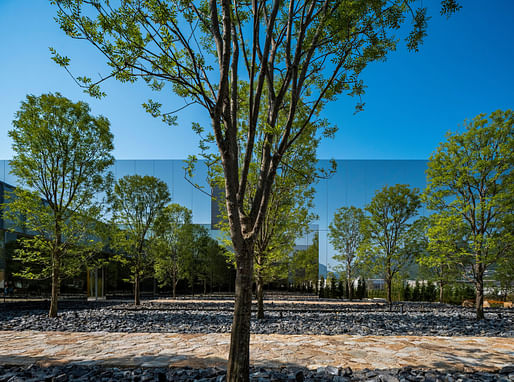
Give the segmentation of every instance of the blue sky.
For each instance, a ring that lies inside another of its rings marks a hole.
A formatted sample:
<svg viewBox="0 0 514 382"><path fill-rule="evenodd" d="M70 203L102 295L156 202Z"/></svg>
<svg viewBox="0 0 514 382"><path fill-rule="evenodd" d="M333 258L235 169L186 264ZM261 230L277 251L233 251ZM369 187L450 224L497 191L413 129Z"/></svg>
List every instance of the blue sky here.
<svg viewBox="0 0 514 382"><path fill-rule="evenodd" d="M425 43L418 53L409 53L402 46L384 62L372 64L365 71L363 77L368 89L362 100L367 104L364 111L354 115L355 99L344 95L327 107L324 115L340 128L335 140L323 141L319 151L319 158L356 159L426 159L444 138L447 131L461 130L463 121L479 114L514 107L514 0L462 0L463 9L449 20L436 14L438 1L424 1L434 11ZM105 73L105 65L98 53L85 42L71 40L62 33L53 19L55 9L45 0L0 0L0 35L4 36L0 64L0 159L12 158L11 142L7 134L15 113L26 94L39 94L57 91L74 100L83 100L89 103L93 114L101 114L109 118L115 138L115 156L119 159L178 159L197 152L197 139L190 129L191 122L196 121L208 126L208 118L201 107L188 108L179 115L179 127L167 127L142 110L141 104L154 95L144 84L128 85L110 81L104 88L109 97L99 101L84 94L67 74L50 59L49 45L72 58L72 69L75 74L96 77L96 73ZM183 101L171 94L165 94L163 98L172 110L182 105Z"/></svg>

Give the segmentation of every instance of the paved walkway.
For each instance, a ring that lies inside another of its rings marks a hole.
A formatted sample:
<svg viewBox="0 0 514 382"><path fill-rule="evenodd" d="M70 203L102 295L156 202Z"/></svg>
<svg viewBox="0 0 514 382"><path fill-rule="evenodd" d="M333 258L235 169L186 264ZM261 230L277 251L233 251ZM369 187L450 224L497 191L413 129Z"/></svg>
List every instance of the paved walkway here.
<svg viewBox="0 0 514 382"><path fill-rule="evenodd" d="M306 366L313 369L322 366L349 366L355 370L366 368L379 369L397 368L405 366L425 367L436 369L459 369L464 371L491 370L514 364L514 342L512 338L462 337L431 337L399 336L391 337L338 335L334 336L294 335L251 335L251 362L255 365L272 367L289 366ZM114 333L39 332L33 331L0 331L0 364L25 365L36 363L44 366L63 363L94 364L131 367L186 366L196 367L225 366L228 354L229 334Z"/></svg>

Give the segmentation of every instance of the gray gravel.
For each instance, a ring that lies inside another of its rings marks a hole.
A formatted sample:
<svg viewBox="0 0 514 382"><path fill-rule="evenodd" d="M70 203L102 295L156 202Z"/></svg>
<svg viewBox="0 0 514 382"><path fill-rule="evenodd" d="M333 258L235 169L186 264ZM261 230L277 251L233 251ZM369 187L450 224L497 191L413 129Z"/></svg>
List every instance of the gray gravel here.
<svg viewBox="0 0 514 382"><path fill-rule="evenodd" d="M366 369L354 372L349 368L343 368L327 367L312 371L302 368L290 368L274 369L252 368L250 374L250 381L289 381L293 382L314 381L348 382L355 381L382 382L438 381L451 382L479 381L490 382L496 381L507 382L514 381L514 366L509 366L494 373L484 372L466 373L454 370L441 371L422 369L414 369L407 367L401 369L379 370L372 370ZM70 365L43 368L35 365L25 367L16 367L0 366L0 381L16 382L21 381L50 381L54 382L75 381L176 381L187 381L220 382L225 381L226 371L221 368L195 369L187 368L172 368L132 369L89 367Z"/></svg>
<svg viewBox="0 0 514 382"><path fill-rule="evenodd" d="M402 314L398 305L391 312L383 306L350 305L337 309L327 304L321 303L313 306L305 304L268 305L265 319L259 320L252 314L251 332L257 334L347 334L360 335L479 336L514 337L514 311L507 309L488 310L485 320L477 321L473 310L455 306L431 304L410 304L404 305ZM114 332L156 332L179 333L224 333L230 331L233 316L232 303L196 303L144 304L140 307L126 304L100 304L69 306L61 310L56 319L47 318L47 310L8 310L0 311L0 330L74 331L79 332L101 331Z"/></svg>

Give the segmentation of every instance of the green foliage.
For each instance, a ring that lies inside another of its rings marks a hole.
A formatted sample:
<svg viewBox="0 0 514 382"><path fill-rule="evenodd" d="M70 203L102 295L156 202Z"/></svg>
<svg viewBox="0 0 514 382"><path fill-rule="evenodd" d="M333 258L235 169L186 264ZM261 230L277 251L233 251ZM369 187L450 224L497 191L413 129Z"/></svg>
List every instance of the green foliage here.
<svg viewBox="0 0 514 382"><path fill-rule="evenodd" d="M506 257L512 259L514 240L514 226L513 221L514 201L513 197L514 186L514 114L511 110L503 111L499 110L486 117L483 113L466 124L466 130L460 134L448 134L447 141L442 143L430 158L427 173L428 184L425 193L428 207L434 211L433 222L428 230L431 252L424 261L428 265L436 265L446 262L458 264L468 277L475 282L478 297L483 298L483 276L486 269ZM477 309L478 318L484 318L480 302Z"/></svg>
<svg viewBox="0 0 514 382"><path fill-rule="evenodd" d="M358 249L363 239L361 231L361 227L365 217L363 212L360 208L352 207L342 207L335 212L333 221L329 224L329 238L330 242L338 254L332 258L342 263L342 269L345 275L348 285L352 285L355 275L355 262Z"/></svg>
<svg viewBox="0 0 514 382"><path fill-rule="evenodd" d="M316 231L312 243L307 249L303 250L295 251L292 258L290 270L292 279L294 285L315 285L318 279L319 257L319 235Z"/></svg>
<svg viewBox="0 0 514 382"><path fill-rule="evenodd" d="M192 214L190 210L178 204L170 204L162 209L158 214L156 218L153 230L154 234L151 240L152 251L156 254L154 255L155 262L154 264L155 276L161 287L171 285L173 289L173 298L176 294L176 286L179 280L185 276L185 267L187 260L191 253L190 249L193 243L189 242L192 222Z"/></svg>
<svg viewBox="0 0 514 382"><path fill-rule="evenodd" d="M131 280L135 285L136 304L139 304L139 282L152 274L154 258L150 241L156 219L170 199L170 195L166 183L152 176L126 175L118 180L114 186L114 190L110 196L112 212L112 246L117 252L117 260L130 267Z"/></svg>
<svg viewBox="0 0 514 382"><path fill-rule="evenodd" d="M81 102L75 103L57 93L37 96L29 95L22 103L13 123L14 128L9 131L15 154L10 163L12 173L18 178L22 187L17 188L4 208L4 218L13 222L13 230L25 232L33 237L24 238L16 256L25 266L20 275L27 278L47 278L51 276L53 286L51 315L56 314L59 284L62 278L77 274L101 247L95 233L101 214L101 199L97 196L109 186L111 177L106 172L114 160L111 154L113 138L107 118L91 116L88 104Z"/></svg>
<svg viewBox="0 0 514 382"><path fill-rule="evenodd" d="M363 241L359 248L359 259L364 263L376 274L383 275L388 291L388 300L390 300L391 284L393 277L405 269L417 248L412 244L416 242L417 232L416 226L409 222L416 216L420 203L417 189L410 189L408 185L399 184L394 186L385 186L377 192L370 203L366 207L366 211L371 215L363 221L362 226Z"/></svg>
<svg viewBox="0 0 514 382"><path fill-rule="evenodd" d="M496 265L494 272L494 278L499 284L499 290L500 294L505 301L508 296L514 292L514 255L510 254L512 255L502 257Z"/></svg>
<svg viewBox="0 0 514 382"><path fill-rule="evenodd" d="M227 380L248 380L248 365L251 280L248 274L252 272L254 243L264 223L273 184L285 157L299 138L311 135L309 125L316 120L327 103L343 93L359 97L364 93L364 85L359 75L370 62L383 60L397 45L396 32L411 14L414 21L407 40L409 50L416 50L424 37L427 19L425 8L414 9L404 0L388 2L366 1L307 1L291 2L258 0L254 2L178 1L147 0L143 1L121 0L118 7L107 1L53 0L58 8L57 20L62 30L70 37L90 41L106 58L111 71L95 83L88 77L76 79L93 96L101 95L97 86L106 78L113 77L122 82L132 82L142 77L153 90L169 89L186 100L186 104L199 103L208 112L212 123L212 133L220 156L225 182L226 205L233 247L242 285L235 306L234 334L229 361ZM249 175L254 155L257 159L257 189L253 192ZM335 130L332 125L320 124L314 136L331 136ZM443 0L443 14L449 15L459 9L454 0ZM154 116L170 115L160 110L158 103L148 102L146 108ZM55 61L69 69L69 58L54 54ZM242 118L238 111L247 109L249 114ZM262 110L266 113L265 122L261 120ZM242 83L249 91L239 91ZM356 109L362 109L363 103L359 102Z"/></svg>

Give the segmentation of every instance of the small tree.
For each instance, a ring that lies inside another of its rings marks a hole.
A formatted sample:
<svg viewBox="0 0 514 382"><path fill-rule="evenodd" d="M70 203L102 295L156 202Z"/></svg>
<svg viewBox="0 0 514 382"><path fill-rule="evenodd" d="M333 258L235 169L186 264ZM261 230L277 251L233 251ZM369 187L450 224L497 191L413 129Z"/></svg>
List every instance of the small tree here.
<svg viewBox="0 0 514 382"><path fill-rule="evenodd" d="M16 175L21 185L31 190L17 188L10 203L4 205L6 218L13 221L16 228L22 228L33 236L22 239L22 248L17 251L17 257L26 265L21 275L27 278L51 278L52 286L49 316L56 317L61 279L77 274L90 256L100 249L100 245L94 237L94 229L101 213L101 205L96 195L104 191L109 179L106 175L107 168L113 163L112 150L112 136L107 118L91 116L88 104L81 102L73 102L57 93L38 96L31 95L23 102L13 122L14 129L8 132L13 141L14 158L10 162L12 174Z"/></svg>
<svg viewBox="0 0 514 382"><path fill-rule="evenodd" d="M409 221L416 215L420 202L417 189L411 189L406 185L399 184L391 187L386 186L376 194L366 208L371 216L363 221L362 227L364 239L359 249L359 258L364 262L376 273L383 275L387 291L387 302L392 303L391 289L393 277L405 268L412 256L413 252L412 242L415 236Z"/></svg>
<svg viewBox="0 0 514 382"><path fill-rule="evenodd" d="M357 253L357 250L361 243L362 239L361 226L364 219L364 212L360 209L352 206L350 207L342 207L335 212L333 221L329 224L329 238L331 243L339 254L332 257L344 263L344 268L346 275L347 289L349 293L349 299L352 299L351 290L351 285L354 279L354 265Z"/></svg>
<svg viewBox="0 0 514 382"><path fill-rule="evenodd" d="M156 219L158 215L170 200L170 195L166 183L152 176L127 175L117 181L114 187L114 191L111 196L113 231L113 246L119 253L118 258L121 262L130 265L131 281L134 285L134 299L135 305L140 305L140 281L152 274L154 260L149 242Z"/></svg>
<svg viewBox="0 0 514 382"><path fill-rule="evenodd" d="M176 299L176 287L180 279L185 275L186 256L191 253L190 248L192 243L188 242L188 235L192 221L192 215L190 210L178 204L170 204L162 209L155 220L154 231L155 235L152 240L155 252L155 264L154 262L155 276L161 286L172 285L172 297Z"/></svg>
<svg viewBox="0 0 514 382"><path fill-rule="evenodd" d="M506 257L512 257L513 235L512 215L514 210L513 186L514 182L514 130L514 113L509 110L493 112L488 118L483 114L478 116L466 125L466 130L461 134L449 134L446 142L442 143L430 158L427 173L428 184L425 192L428 207L436 212L434 218L437 222L429 230L429 236L434 236L436 243L442 227L461 227L462 229L450 231L454 234L450 241L455 242L465 242L465 246L460 247L458 253L443 252L438 254L443 260L457 257L461 266L474 283L476 294L476 319L483 319L484 275L486 269Z"/></svg>

